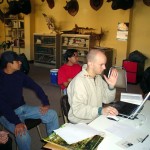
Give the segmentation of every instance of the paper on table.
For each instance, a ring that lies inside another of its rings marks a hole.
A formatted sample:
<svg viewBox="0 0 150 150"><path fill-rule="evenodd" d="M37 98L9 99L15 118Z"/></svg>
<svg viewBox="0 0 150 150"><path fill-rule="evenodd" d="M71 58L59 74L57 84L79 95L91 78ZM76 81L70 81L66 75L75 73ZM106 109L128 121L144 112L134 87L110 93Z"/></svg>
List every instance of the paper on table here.
<svg viewBox="0 0 150 150"><path fill-rule="evenodd" d="M121 97L120 101L122 101L135 104L140 105L142 103L143 99L142 94L138 94L128 93L121 93Z"/></svg>
<svg viewBox="0 0 150 150"><path fill-rule="evenodd" d="M114 124L108 128L106 130L117 136L121 138L124 138L131 134L131 133L135 131L135 128L126 124L121 123L117 122L118 123Z"/></svg>
<svg viewBox="0 0 150 150"><path fill-rule="evenodd" d="M149 137L142 143L140 143L140 142L134 145L127 149L130 150L150 150L150 137Z"/></svg>
<svg viewBox="0 0 150 150"><path fill-rule="evenodd" d="M128 147L128 150L131 146L131 149L137 150L136 148L140 149L140 150L144 149L142 148L145 148L144 150L147 150L145 149L147 148L145 147L150 148L150 139L148 135L150 135L145 131L136 130L136 131L132 133L132 134L118 142L119 143L115 143L118 145L122 148L127 149ZM148 140L149 142L146 144L146 143ZM147 137L146 139L144 138ZM139 148L141 147L141 149Z"/></svg>
<svg viewBox="0 0 150 150"><path fill-rule="evenodd" d="M99 135L100 133L100 132L94 129L86 124L81 123L77 124L73 124L69 123L67 124L63 127L53 131L60 136L62 138L69 144L72 144L83 140L87 138L89 138L95 135Z"/></svg>

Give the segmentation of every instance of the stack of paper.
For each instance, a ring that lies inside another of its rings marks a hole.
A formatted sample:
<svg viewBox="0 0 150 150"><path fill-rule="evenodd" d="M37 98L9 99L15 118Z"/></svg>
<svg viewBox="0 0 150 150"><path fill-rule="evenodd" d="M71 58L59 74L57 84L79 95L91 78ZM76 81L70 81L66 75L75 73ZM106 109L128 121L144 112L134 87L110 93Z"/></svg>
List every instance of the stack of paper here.
<svg viewBox="0 0 150 150"><path fill-rule="evenodd" d="M68 144L72 144L83 140L87 138L94 137L92 136L99 135L100 133L100 132L94 129L86 124L82 123L76 124L67 123L69 124L67 124L63 127L53 131L68 143Z"/></svg>
<svg viewBox="0 0 150 150"><path fill-rule="evenodd" d="M48 142L44 147L46 148L58 150L95 150L97 146L101 143L104 138L105 137L99 136L100 132L97 131L91 127L85 124L73 124L67 123L60 128L56 130L48 137L43 139L44 141Z"/></svg>

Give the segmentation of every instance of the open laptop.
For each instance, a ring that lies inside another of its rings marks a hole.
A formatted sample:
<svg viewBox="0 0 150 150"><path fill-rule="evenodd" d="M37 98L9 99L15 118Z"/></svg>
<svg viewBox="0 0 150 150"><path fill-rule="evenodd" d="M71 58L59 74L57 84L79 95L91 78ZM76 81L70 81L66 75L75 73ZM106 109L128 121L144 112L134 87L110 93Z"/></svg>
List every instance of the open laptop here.
<svg viewBox="0 0 150 150"><path fill-rule="evenodd" d="M111 105L111 106L116 108L118 110L119 114L119 116L125 117L130 119L134 119L143 107L145 103L149 98L150 101L150 92L149 92L140 105L130 103L121 101L116 102L112 104Z"/></svg>

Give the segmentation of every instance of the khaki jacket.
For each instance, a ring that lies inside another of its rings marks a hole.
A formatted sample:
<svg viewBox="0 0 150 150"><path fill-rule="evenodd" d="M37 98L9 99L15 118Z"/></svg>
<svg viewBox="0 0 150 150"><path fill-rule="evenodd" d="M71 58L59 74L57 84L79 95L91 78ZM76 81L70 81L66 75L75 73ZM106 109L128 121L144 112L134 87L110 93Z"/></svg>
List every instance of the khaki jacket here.
<svg viewBox="0 0 150 150"><path fill-rule="evenodd" d="M101 107L102 107L102 103L109 103L115 100L116 90L117 89L111 90L108 88L108 84L105 82L101 76L102 75L97 75L94 79L88 75L88 74L84 66L82 69L82 70L70 83L67 89L68 96L68 100L70 105L70 108L68 116L69 120L73 123L78 123L82 122L85 123L89 123L93 120L98 117L98 108Z"/></svg>

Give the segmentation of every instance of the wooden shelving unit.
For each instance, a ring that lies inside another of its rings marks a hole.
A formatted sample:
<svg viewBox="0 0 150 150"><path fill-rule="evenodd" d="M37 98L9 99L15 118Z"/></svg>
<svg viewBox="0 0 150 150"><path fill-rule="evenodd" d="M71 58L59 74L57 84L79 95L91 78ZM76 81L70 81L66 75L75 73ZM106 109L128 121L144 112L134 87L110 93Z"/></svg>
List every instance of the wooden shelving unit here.
<svg viewBox="0 0 150 150"><path fill-rule="evenodd" d="M36 65L43 66L51 68L57 68L59 64L59 35L55 34L42 34L34 33L34 64Z"/></svg>
<svg viewBox="0 0 150 150"><path fill-rule="evenodd" d="M92 37L91 35L87 35L75 34L63 34L61 35L60 48L60 65L64 64L65 63L64 56L65 53L67 49L74 49L78 50L79 62L81 64L87 63L86 62L86 56L91 47L93 47L95 43L95 41Z"/></svg>
<svg viewBox="0 0 150 150"><path fill-rule="evenodd" d="M24 17L21 15L11 15L10 17L6 18L4 18L4 22L5 36L5 42L11 41L9 42L13 43L12 45L12 49L16 49L16 47L19 51L18 52L20 53L20 48L24 48L25 46L25 42L24 38L25 40L24 31ZM23 17L20 17L21 16Z"/></svg>

